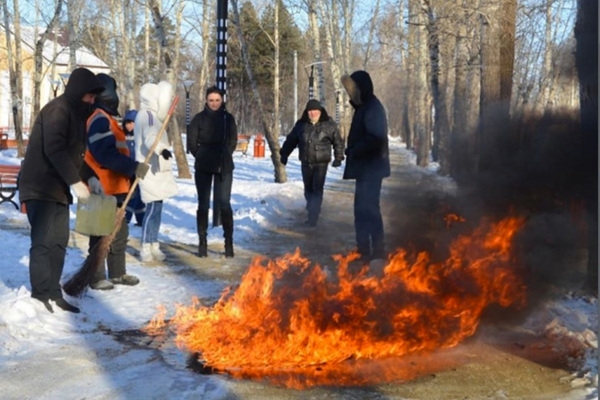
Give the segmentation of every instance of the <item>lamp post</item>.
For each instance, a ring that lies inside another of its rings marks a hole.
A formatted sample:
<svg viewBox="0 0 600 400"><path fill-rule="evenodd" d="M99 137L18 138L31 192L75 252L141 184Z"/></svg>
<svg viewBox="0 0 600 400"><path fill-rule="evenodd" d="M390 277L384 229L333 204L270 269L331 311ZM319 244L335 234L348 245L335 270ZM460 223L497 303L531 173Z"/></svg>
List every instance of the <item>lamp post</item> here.
<svg viewBox="0 0 600 400"><path fill-rule="evenodd" d="M53 79L49 79L53 93L53 97L56 98L58 89L60 87L61 81Z"/></svg>
<svg viewBox="0 0 600 400"><path fill-rule="evenodd" d="M185 117L186 129L188 125L189 127L190 117L190 89L194 82L193 80L184 80L183 83L184 88L186 96L186 102Z"/></svg>

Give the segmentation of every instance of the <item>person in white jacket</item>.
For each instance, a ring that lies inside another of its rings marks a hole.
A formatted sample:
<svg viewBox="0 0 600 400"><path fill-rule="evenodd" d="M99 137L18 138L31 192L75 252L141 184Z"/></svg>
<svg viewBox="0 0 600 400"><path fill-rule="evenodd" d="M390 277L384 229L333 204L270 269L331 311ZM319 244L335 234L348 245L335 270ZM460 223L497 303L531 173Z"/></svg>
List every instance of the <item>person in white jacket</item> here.
<svg viewBox="0 0 600 400"><path fill-rule="evenodd" d="M178 188L172 172L172 155L166 131L161 134L159 142L149 160L150 169L144 179L139 181L140 190L142 201L147 204L142 226L142 230L140 258L142 262L162 261L167 257L160 249L158 238L162 212L163 200L177 194ZM140 90L140 109L135 119L135 152L137 161L144 161L148 155L166 117L173 97L173 88L169 82L162 81L157 84L151 83L144 84Z"/></svg>

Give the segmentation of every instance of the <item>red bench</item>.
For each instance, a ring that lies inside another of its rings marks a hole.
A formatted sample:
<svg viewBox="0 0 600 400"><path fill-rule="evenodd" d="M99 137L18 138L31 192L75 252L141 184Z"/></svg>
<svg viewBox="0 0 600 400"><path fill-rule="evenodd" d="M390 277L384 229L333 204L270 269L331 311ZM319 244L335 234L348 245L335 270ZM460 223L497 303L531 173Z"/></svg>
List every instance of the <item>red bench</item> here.
<svg viewBox="0 0 600 400"><path fill-rule="evenodd" d="M0 133L0 150L4 150L8 149L8 134L4 133Z"/></svg>
<svg viewBox="0 0 600 400"><path fill-rule="evenodd" d="M0 204L5 202L9 202L13 204L19 210L19 206L13 199L18 189L17 184L18 175L20 170L20 166L16 165L0 165Z"/></svg>

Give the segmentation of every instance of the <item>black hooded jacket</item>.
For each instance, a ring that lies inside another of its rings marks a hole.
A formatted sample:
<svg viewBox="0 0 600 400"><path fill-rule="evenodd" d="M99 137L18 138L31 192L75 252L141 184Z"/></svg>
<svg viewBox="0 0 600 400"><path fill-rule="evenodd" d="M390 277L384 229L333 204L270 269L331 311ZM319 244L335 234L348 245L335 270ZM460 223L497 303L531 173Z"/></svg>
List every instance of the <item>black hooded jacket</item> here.
<svg viewBox="0 0 600 400"><path fill-rule="evenodd" d="M389 146L387 131L387 119L385 109L379 100L374 94L372 81L367 71L356 71L348 77L343 77L344 86L348 89L349 84L355 88L354 93L350 93L352 98L350 102L355 109L348 136L346 153L347 159L343 179L353 179L384 178L390 176Z"/></svg>
<svg viewBox="0 0 600 400"><path fill-rule="evenodd" d="M206 104L204 110L195 115L188 126L187 133L187 151L195 157L195 170L197 171L213 173L230 172L234 170L233 153L237 145L237 127L234 117L222 107L219 110L213 111Z"/></svg>
<svg viewBox="0 0 600 400"><path fill-rule="evenodd" d="M100 93L104 88L93 72L84 68L77 68L71 74L64 93L51 101L43 107L36 117L29 140L25 157L22 164L19 180L19 196L21 203L30 200L41 200L52 201L64 204L72 203L72 197L69 186L81 180L85 180L94 175L90 168L84 164L83 159L86 148L87 138L85 123L92 110L92 106L82 101L83 96L88 93Z"/></svg>
<svg viewBox="0 0 600 400"><path fill-rule="evenodd" d="M315 164L328 164L332 159L332 145L334 152L334 156L336 160L343 161L344 143L336 123L329 116L325 109L326 108L320 107L321 113L319 120L314 125L310 120L307 109L305 109L300 119L297 121L292 130L287 136L280 150L280 155L283 160L287 159L292 151L297 147L299 148L299 159L302 163Z"/></svg>

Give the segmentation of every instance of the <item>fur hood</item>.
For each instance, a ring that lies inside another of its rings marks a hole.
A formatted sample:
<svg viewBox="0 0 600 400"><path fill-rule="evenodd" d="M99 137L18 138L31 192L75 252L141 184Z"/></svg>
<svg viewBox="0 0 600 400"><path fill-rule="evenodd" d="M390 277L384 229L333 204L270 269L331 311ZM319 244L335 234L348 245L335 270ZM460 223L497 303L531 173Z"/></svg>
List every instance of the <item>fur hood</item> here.
<svg viewBox="0 0 600 400"><path fill-rule="evenodd" d="M171 103L173 95L173 89L171 84L166 81L161 81L157 84L149 83L143 85L140 90L140 101L142 109L148 109L156 113L159 120L163 122L168 113Z"/></svg>

